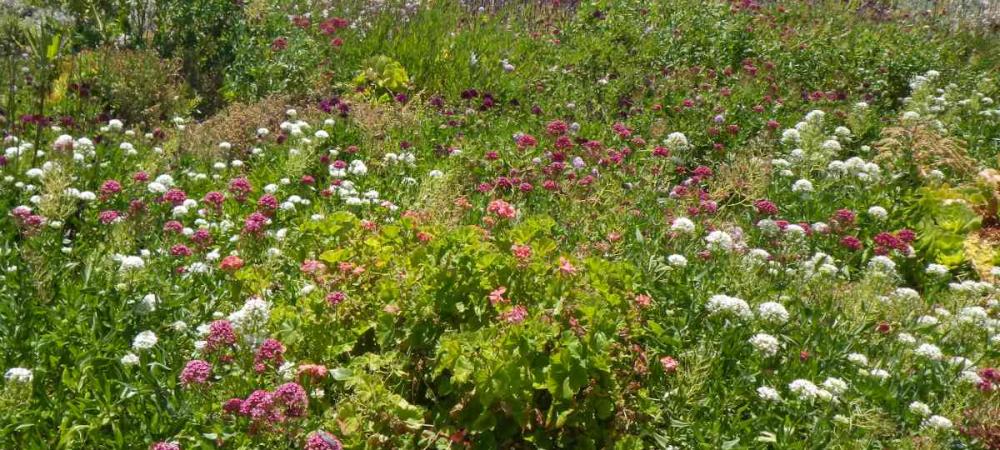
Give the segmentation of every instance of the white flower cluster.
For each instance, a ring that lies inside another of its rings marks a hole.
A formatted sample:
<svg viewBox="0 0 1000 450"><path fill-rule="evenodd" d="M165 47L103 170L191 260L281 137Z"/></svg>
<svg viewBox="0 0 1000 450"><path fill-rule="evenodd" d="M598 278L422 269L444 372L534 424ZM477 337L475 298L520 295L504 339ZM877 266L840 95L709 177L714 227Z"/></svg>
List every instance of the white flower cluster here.
<svg viewBox="0 0 1000 450"><path fill-rule="evenodd" d="M852 157L845 161L835 160L830 162L827 167L828 173L835 178L852 178L866 183L878 181L881 177L881 169L875 162L866 162L862 159L858 157Z"/></svg>
<svg viewBox="0 0 1000 450"><path fill-rule="evenodd" d="M259 297L250 297L240 309L230 314L227 318L232 324L235 329L239 331L252 343L257 339L256 333L263 331L270 317L270 313L271 307L270 303Z"/></svg>
<svg viewBox="0 0 1000 450"><path fill-rule="evenodd" d="M670 230L673 231L683 233L692 233L695 229L695 225L693 221L686 217L678 217L673 220L671 224Z"/></svg>
<svg viewBox="0 0 1000 450"><path fill-rule="evenodd" d="M706 304L706 308L710 315L715 316L728 315L739 319L748 320L753 318L753 313L746 301L738 298L720 294L712 296Z"/></svg>
<svg viewBox="0 0 1000 450"><path fill-rule="evenodd" d="M757 306L757 315L762 322L773 325L781 325L785 323L789 320L789 314L785 307L781 304L776 302L765 302Z"/></svg>
<svg viewBox="0 0 1000 450"><path fill-rule="evenodd" d="M718 230L714 230L707 235L705 239L708 249L714 251L726 251L726 252L735 250L737 246L736 242L732 235L724 231Z"/></svg>
<svg viewBox="0 0 1000 450"><path fill-rule="evenodd" d="M4 377L7 382L18 383L22 383L26 384L31 382L33 379L33 373L30 369L18 367L14 367L7 370Z"/></svg>
<svg viewBox="0 0 1000 450"><path fill-rule="evenodd" d="M805 379L798 379L791 382L788 387L790 391L799 399L807 401L818 399L826 401L832 401L834 397L833 393L826 389L821 388L815 384Z"/></svg>
<svg viewBox="0 0 1000 450"><path fill-rule="evenodd" d="M148 350L154 347L158 343L158 338L154 332L148 330L139 333L134 337L132 345L133 350L138 351Z"/></svg>
<svg viewBox="0 0 1000 450"><path fill-rule="evenodd" d="M771 357L777 355L781 348L780 341L774 336L764 333L758 333L751 337L748 341L763 357Z"/></svg>
<svg viewBox="0 0 1000 450"><path fill-rule="evenodd" d="M679 132L671 132L664 141L665 145L672 150L684 150L689 148L689 143L687 137L683 133Z"/></svg>

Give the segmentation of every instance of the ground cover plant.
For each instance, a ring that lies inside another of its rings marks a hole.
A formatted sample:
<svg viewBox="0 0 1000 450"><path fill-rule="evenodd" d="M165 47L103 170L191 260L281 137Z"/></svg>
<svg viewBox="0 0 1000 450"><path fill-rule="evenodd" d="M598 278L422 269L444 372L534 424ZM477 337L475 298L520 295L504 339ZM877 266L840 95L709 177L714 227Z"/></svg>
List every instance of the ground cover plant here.
<svg viewBox="0 0 1000 450"><path fill-rule="evenodd" d="M989 2L599 0L595 1L70 0L37 2L0 2L0 238L0 448L23 449L789 449L1000 449L1000 50L1000 11Z"/></svg>

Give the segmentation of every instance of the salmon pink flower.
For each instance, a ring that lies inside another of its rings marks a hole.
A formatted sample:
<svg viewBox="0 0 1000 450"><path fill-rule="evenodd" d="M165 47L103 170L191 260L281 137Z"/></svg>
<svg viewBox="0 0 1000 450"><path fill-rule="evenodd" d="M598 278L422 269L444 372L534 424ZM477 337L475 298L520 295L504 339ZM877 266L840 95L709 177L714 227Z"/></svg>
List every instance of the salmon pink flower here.
<svg viewBox="0 0 1000 450"><path fill-rule="evenodd" d="M660 358L660 363L665 373L670 374L675 373L679 366L679 362L670 356L664 356Z"/></svg>
<svg viewBox="0 0 1000 450"><path fill-rule="evenodd" d="M223 259L220 264L220 269L229 272L234 272L239 269L243 267L244 262L239 256L231 255L224 258Z"/></svg>
<svg viewBox="0 0 1000 450"><path fill-rule="evenodd" d="M559 262L559 270L562 274L569 275L573 275L577 273L577 270L568 259L564 257L560 257Z"/></svg>

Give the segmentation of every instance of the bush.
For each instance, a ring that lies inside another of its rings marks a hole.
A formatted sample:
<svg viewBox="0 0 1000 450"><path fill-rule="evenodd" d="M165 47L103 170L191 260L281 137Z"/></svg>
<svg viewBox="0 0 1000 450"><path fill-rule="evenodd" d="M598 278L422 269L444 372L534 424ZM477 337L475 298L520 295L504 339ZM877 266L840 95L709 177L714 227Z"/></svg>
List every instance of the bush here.
<svg viewBox="0 0 1000 450"><path fill-rule="evenodd" d="M152 126L177 117L187 117L197 101L183 79L179 59L161 59L156 52L149 50L124 50L109 48L102 48L97 50L81 52L76 59L79 81L92 85L92 95L110 115L131 124L141 124Z"/></svg>

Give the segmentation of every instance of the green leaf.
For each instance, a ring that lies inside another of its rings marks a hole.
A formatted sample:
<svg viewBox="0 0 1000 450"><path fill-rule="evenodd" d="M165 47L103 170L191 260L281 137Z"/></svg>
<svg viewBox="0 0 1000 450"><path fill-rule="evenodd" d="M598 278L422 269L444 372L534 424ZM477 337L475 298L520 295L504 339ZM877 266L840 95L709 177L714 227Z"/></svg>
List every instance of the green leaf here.
<svg viewBox="0 0 1000 450"><path fill-rule="evenodd" d="M60 46L61 40L61 35L57 33L58 34L53 35L51 41L48 46L46 50L46 57L48 60L52 60L56 58Z"/></svg>
<svg viewBox="0 0 1000 450"><path fill-rule="evenodd" d="M350 369L342 367L338 367L330 371L330 376L335 380L340 381L344 381L348 379L353 376L353 371Z"/></svg>
<svg viewBox="0 0 1000 450"><path fill-rule="evenodd" d="M319 259L324 262L331 264L335 264L340 262L344 260L348 252L346 249L333 249L322 252L319 256Z"/></svg>

